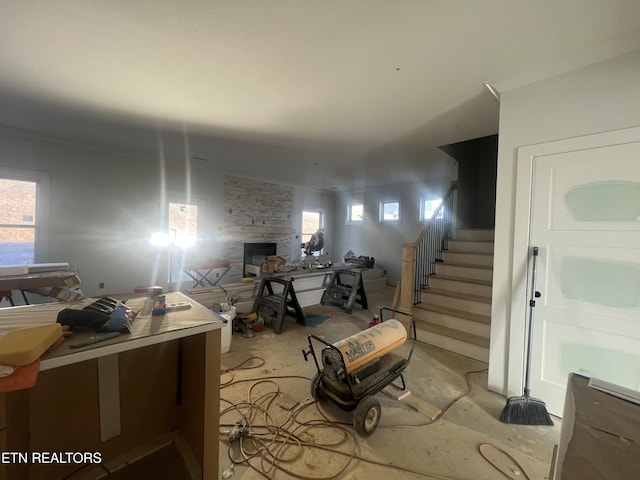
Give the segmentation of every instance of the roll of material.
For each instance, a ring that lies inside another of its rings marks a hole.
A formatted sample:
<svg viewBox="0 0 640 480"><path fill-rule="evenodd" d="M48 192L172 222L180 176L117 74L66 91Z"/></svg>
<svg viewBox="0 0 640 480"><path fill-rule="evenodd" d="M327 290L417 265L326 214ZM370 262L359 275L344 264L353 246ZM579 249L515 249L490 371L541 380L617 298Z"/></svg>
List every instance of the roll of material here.
<svg viewBox="0 0 640 480"><path fill-rule="evenodd" d="M343 363L347 373L351 373L370 362L390 352L403 344L407 338L407 332L402 323L394 319L390 319L384 322L360 332L333 344L339 351L342 358L341 363L334 348L325 348L322 353L322 362L326 370L333 372L335 376L339 375Z"/></svg>

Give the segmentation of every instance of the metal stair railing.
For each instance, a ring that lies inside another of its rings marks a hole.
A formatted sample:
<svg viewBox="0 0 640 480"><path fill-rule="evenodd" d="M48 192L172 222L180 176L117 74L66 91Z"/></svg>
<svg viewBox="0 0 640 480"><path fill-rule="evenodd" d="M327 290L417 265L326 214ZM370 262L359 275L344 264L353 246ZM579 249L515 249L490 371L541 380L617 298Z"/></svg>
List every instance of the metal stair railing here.
<svg viewBox="0 0 640 480"><path fill-rule="evenodd" d="M409 288L413 290L413 305L421 303L422 290L428 288L429 275L435 273L436 263L442 259L442 251L448 249L448 241L451 237L453 225L453 215L455 194L457 190L457 182L453 182L444 196L441 205L437 208L432 216L426 223L415 242L403 244L403 259L409 259L412 266L403 261L402 284L401 289ZM411 280L412 286L403 283ZM409 305L402 305L406 310ZM407 268L414 272L406 272Z"/></svg>

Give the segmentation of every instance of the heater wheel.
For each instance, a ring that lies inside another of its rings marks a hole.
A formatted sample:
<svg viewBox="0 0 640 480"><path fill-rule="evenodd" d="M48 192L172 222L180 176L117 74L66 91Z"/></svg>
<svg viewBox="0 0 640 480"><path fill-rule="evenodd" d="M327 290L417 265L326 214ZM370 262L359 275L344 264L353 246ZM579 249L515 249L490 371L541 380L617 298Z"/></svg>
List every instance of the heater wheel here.
<svg viewBox="0 0 640 480"><path fill-rule="evenodd" d="M311 383L311 393L310 391L312 397L315 401L319 401L327 397L322 390L321 387L322 376L322 372L317 372Z"/></svg>
<svg viewBox="0 0 640 480"><path fill-rule="evenodd" d="M371 395L367 395L360 400L354 412L353 419L353 424L356 431L359 435L364 437L370 435L376 428L380 419L381 411L381 406L378 399Z"/></svg>

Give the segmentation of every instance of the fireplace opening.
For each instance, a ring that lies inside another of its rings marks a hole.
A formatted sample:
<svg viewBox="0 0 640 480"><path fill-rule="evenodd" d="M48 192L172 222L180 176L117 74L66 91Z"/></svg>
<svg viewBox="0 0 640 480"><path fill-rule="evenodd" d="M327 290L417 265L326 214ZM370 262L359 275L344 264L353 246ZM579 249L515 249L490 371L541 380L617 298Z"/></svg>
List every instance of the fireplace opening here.
<svg viewBox="0 0 640 480"><path fill-rule="evenodd" d="M255 274L247 272L246 265L253 265L259 267L261 267L265 258L269 256L276 255L277 249L277 243L262 242L260 243L244 243L243 277L257 276Z"/></svg>

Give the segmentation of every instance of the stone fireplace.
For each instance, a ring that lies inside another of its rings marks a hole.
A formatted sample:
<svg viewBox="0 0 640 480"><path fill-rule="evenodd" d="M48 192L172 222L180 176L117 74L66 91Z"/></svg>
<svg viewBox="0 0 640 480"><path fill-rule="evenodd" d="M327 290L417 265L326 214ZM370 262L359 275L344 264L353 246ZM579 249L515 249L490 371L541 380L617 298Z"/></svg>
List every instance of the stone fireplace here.
<svg viewBox="0 0 640 480"><path fill-rule="evenodd" d="M275 184L244 177L225 176L224 223L222 227L223 253L225 259L231 261L233 266L225 278L230 284L250 275L246 271L245 264L261 266L263 258L269 255L278 255L290 260L295 231L292 225L293 207L293 187ZM258 250L255 254L250 251L254 248Z"/></svg>

